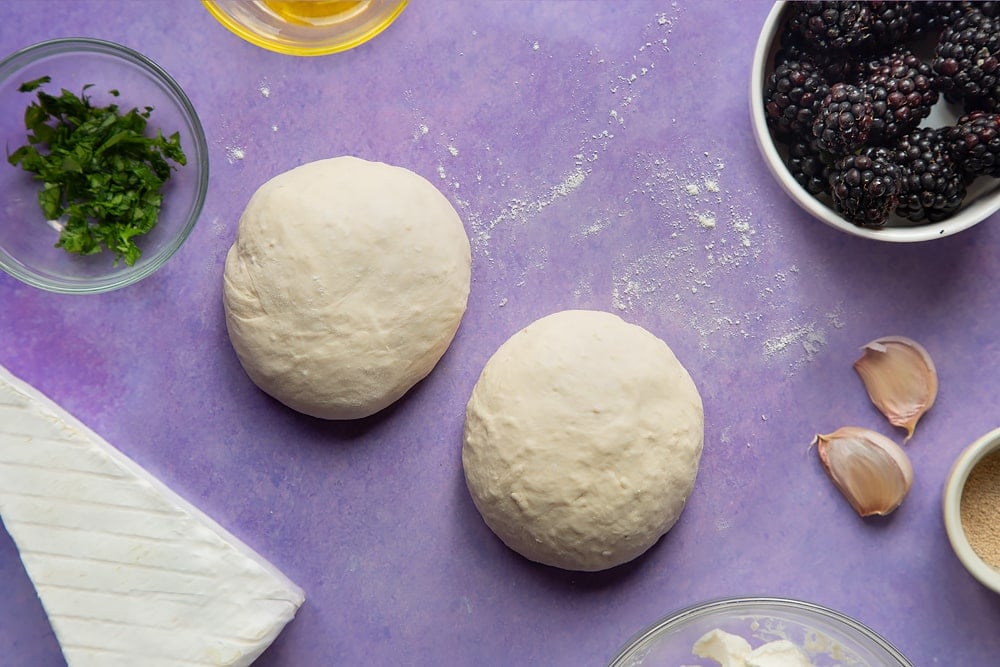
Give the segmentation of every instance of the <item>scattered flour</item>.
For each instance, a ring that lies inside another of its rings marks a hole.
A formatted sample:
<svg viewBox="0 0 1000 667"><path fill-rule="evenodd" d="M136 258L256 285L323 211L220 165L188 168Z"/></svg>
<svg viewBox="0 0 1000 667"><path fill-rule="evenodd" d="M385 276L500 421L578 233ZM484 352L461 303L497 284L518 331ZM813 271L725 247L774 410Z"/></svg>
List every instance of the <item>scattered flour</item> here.
<svg viewBox="0 0 1000 667"><path fill-rule="evenodd" d="M514 199L505 204L500 212L490 220L484 221L478 216L473 213L470 217L470 224L472 228L473 247L489 257L489 250L488 245L494 230L500 225L512 222L524 222L561 198L566 197L581 186L589 173L577 165L561 182L549 187L546 192L532 200L522 199Z"/></svg>
<svg viewBox="0 0 1000 667"><path fill-rule="evenodd" d="M747 204L730 203L753 200L746 192L728 189L725 177L725 162L706 150L686 164L678 163L675 151L670 158L651 155L639 156L638 170L650 174L632 196L647 198L661 210L659 222L665 229L641 248L637 255L630 247L614 260L610 298L613 309L626 312L652 312L686 321L692 331L698 332L701 348L714 353L731 342L758 344L765 362L784 365L785 374L793 374L821 353L826 344L826 327L844 327L842 304L829 313L818 312L809 304L797 304L778 292L798 280L799 269L795 266L779 271L763 271L762 246L755 241L761 228ZM750 293L741 299L738 290L727 289L725 294L718 293L712 286L739 280ZM775 228L767 225L769 241L776 238Z"/></svg>
<svg viewBox="0 0 1000 667"><path fill-rule="evenodd" d="M456 202L472 228L474 249L489 258L490 254L489 243L498 226L518 222L522 223L562 197L566 197L582 185L591 170L591 166L608 147L614 136L608 129L584 135L574 156L575 168L560 182L554 185L543 185L538 192L510 200L497 212L491 216L487 212L472 210L467 199ZM656 50L669 54L667 39L677 21L678 3L672 2L670 12L661 11L653 17L654 24L647 25L645 37L632 58L623 61L622 68L615 72L609 72L614 100L609 112L609 122L618 127L625 125L625 114L634 110L636 100L641 93L640 80L653 74L656 67ZM584 236L596 234L607 226L602 219L583 229L580 233ZM421 121L414 133L415 142L429 133L428 123ZM441 179L447 179L444 166L438 165L438 174ZM453 157L459 153L452 144L445 147ZM538 39L531 43L532 50L539 51L541 47ZM463 184L455 180L451 186L457 190ZM406 90L406 97L412 98L414 92ZM596 62L603 66L606 61L602 58ZM474 184L479 185L483 182L479 176Z"/></svg>
<svg viewBox="0 0 1000 667"><path fill-rule="evenodd" d="M611 223L609 217L601 217L592 223L586 226L580 231L580 235L584 237L592 236L597 234L608 227Z"/></svg>
<svg viewBox="0 0 1000 667"><path fill-rule="evenodd" d="M716 219L713 214L707 213L701 213L696 216L700 226L706 229L711 229L715 228L716 224Z"/></svg>
<svg viewBox="0 0 1000 667"><path fill-rule="evenodd" d="M545 248L539 247L529 249L524 255L523 258L524 265L521 271L515 286L522 287L526 285L530 274L543 272L548 262L548 252Z"/></svg>
<svg viewBox="0 0 1000 667"><path fill-rule="evenodd" d="M617 309L621 311L629 310L634 301L640 297L640 290L642 289L637 281L629 280L622 285L614 287L612 291L612 305ZM655 287L648 290L650 292L655 291Z"/></svg>
<svg viewBox="0 0 1000 667"><path fill-rule="evenodd" d="M842 300L836 304L833 310L825 314L830 325L836 329L842 329L845 325L843 320L844 308L844 304Z"/></svg>
<svg viewBox="0 0 1000 667"><path fill-rule="evenodd" d="M236 145L226 147L226 152L227 160L231 165L245 158L245 147Z"/></svg>
<svg viewBox="0 0 1000 667"><path fill-rule="evenodd" d="M459 154L457 138L442 132L435 143L438 176L457 196L451 197L469 228L474 254L504 267L505 284L496 285L495 303L505 306L511 288L523 287L545 269L549 248L522 247L512 256L507 252L519 237L517 227L529 223L549 206L559 203L568 216L588 215L566 231L580 243L598 243L629 228L631 242L607 260L607 272L586 273L586 266L570 268L578 273L571 295L581 304L592 305L607 297L613 310L624 313L650 312L688 324L705 351L717 352L732 344L733 349L759 349L765 362L781 365L791 374L821 353L826 344L826 327L844 327L842 307L827 313L811 304L792 303L780 290L799 279L797 268L774 271L761 238L774 243L777 222L757 219L746 203L754 200L754 193L742 190L726 177L725 146L674 146L664 153L639 152L628 169L642 175L635 189L607 208L594 211L561 204L583 188L595 173L604 177L602 160L609 151L621 152L618 135L628 133L629 117L643 109L642 96L656 82L670 51L668 42L684 11L675 2L652 16L631 56L612 62L595 48L578 54L583 67L596 67L605 77L610 100L603 113L582 124L576 143L569 137L565 156L556 156L546 170L558 176L511 190L502 152L488 147L463 147L463 157L497 168L494 176L485 165L466 180L445 170ZM435 125L414 106L414 141L421 141ZM542 50L539 41L526 43L533 52ZM650 229L646 237L637 229L640 223ZM733 290L734 280L746 288ZM722 294L717 285L729 285ZM488 189L493 196L478 196Z"/></svg>
<svg viewBox="0 0 1000 667"><path fill-rule="evenodd" d="M590 297L593 293L592 284L593 276L589 273L579 279L579 280L573 289L572 293L577 303L586 297Z"/></svg>
<svg viewBox="0 0 1000 667"><path fill-rule="evenodd" d="M768 339L763 342L764 355L767 360L777 356L787 359L789 367L796 369L800 367L805 363L812 361L815 356L827 343L826 332L814 322L802 324L789 322L790 329L786 332Z"/></svg>
<svg viewBox="0 0 1000 667"><path fill-rule="evenodd" d="M749 212L726 205L718 194L698 184L708 182L716 183L715 189L721 192L718 180L725 166L721 160L695 159L682 169L675 168L667 159L647 155L640 158L646 163L637 165L650 174L634 195L649 199L662 210L662 223L670 233L668 238L654 240L641 257L620 264L615 272L612 300L618 309L641 308L665 308L675 315L685 308L679 293L706 295L710 320L699 329L707 343L707 336L728 322L738 321L740 316L722 313L722 305L712 296L712 286L717 276L731 273L734 267L752 263L761 251L749 242L754 232ZM675 298L651 300L648 296L666 287ZM693 236L691 222L702 234ZM710 234L708 244L704 242L706 233Z"/></svg>
<svg viewBox="0 0 1000 667"><path fill-rule="evenodd" d="M265 98L269 98L271 94L270 84L263 80L258 83L258 91L261 96Z"/></svg>

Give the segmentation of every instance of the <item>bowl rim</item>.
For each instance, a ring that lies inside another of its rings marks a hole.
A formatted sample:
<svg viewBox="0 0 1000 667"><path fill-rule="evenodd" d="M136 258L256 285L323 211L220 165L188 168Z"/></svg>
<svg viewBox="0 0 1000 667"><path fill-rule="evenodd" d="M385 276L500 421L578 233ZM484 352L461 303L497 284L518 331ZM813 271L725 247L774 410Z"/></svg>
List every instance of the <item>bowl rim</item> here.
<svg viewBox="0 0 1000 667"><path fill-rule="evenodd" d="M997 427L966 446L955 460L946 479L943 495L943 519L949 541L956 556L970 574L983 585L995 592L1000 593L1000 571L990 566L973 549L962 526L961 515L961 502L962 494L970 473L980 461L988 455L1000 450L1000 427Z"/></svg>
<svg viewBox="0 0 1000 667"><path fill-rule="evenodd" d="M806 191L790 174L778 152L766 121L763 103L764 82L773 41L777 36L777 31L789 0L776 0L770 10L760 31L753 57L749 88L750 98L751 126L755 141L769 170L789 197L804 210L825 224L852 235L873 240L904 243L928 241L953 235L974 226L1000 209L1000 202L989 203L983 196L964 202L962 212L966 214L960 222L956 222L954 217L935 223L928 223L903 227L866 228L855 225L842 218L831 209Z"/></svg>
<svg viewBox="0 0 1000 667"><path fill-rule="evenodd" d="M900 667L914 667L907 658L886 639L864 624L842 613L819 604L794 598L782 597L754 596L738 597L716 598L687 606L660 618L632 636L609 664L609 667L625 667L629 663L624 662L639 645L649 640L660 631L689 619L708 615L715 611L760 605L771 605L789 610L810 612L860 633L874 642L898 661Z"/></svg>
<svg viewBox="0 0 1000 667"><path fill-rule="evenodd" d="M371 26L361 34L353 38L342 41L331 39L312 45L292 45L272 39L251 30L242 23L236 20L221 5L217 0L202 0L202 4L218 22L235 35L254 45L267 50L285 55L313 57L347 51L371 40L388 28L399 16L407 6L409 0L395 0L388 12L378 17Z"/></svg>
<svg viewBox="0 0 1000 667"><path fill-rule="evenodd" d="M188 96L172 76L162 67L148 57L131 48L109 40L87 37L62 37L42 41L23 47L0 60L0 80L5 80L17 72L25 58L30 64L42 56L71 54L81 52L108 55L137 66L151 74L175 101L192 132L193 150L188 151L189 161L198 171L195 195L188 217L179 233L152 258L136 269L100 278L89 278L85 282L45 277L19 263L6 262L7 253L0 253L0 269L28 285L51 292L70 294L93 294L116 290L135 283L152 274L177 252L192 231L202 211L207 194L209 178L209 162L207 141L201 120Z"/></svg>

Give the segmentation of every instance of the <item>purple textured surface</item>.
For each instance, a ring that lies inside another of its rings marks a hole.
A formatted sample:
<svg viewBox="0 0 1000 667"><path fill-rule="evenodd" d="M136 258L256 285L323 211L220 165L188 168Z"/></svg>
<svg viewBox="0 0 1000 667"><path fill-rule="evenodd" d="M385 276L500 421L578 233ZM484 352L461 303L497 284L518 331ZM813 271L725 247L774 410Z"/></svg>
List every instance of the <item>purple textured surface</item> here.
<svg viewBox="0 0 1000 667"><path fill-rule="evenodd" d="M809 218L783 194L762 163L749 129L747 87L752 54L769 2L414 2L382 36L348 53L299 59L262 50L231 35L195 1L7 3L0 12L0 53L58 36L94 36L129 45L161 64L184 87L202 117L211 150L211 185L202 218L185 246L157 274L128 289L92 297L46 294L0 274L0 363L33 384L270 559L306 590L307 603L257 665L410 664L598 665L607 662L634 632L675 609L713 597L748 594L798 597L832 607L873 627L919 665L990 665L1000 653L1000 598L973 581L950 551L941 520L941 489L952 461L966 444L999 424L1000 219L930 244L888 245L852 238ZM221 269L240 214L252 191L271 176L307 161L345 153L406 166L436 183L461 213L473 244L473 285L467 314L450 349L432 374L395 405L374 417L354 423L326 423L294 413L256 390L242 371L227 339L221 302ZM691 372L705 400L706 444L696 487L677 526L643 558L604 574L579 574L538 566L507 550L482 523L464 487L460 457L464 405L482 366L500 343L535 318L568 307L612 311L664 338ZM908 446L917 479L904 505L887 520L860 520L826 478L809 443L815 434L853 423L901 438L872 407L851 367L861 344L885 334L909 335L926 345L940 369L940 396ZM0 662L9 667L53 667L65 663L10 538L0 530Z"/></svg>

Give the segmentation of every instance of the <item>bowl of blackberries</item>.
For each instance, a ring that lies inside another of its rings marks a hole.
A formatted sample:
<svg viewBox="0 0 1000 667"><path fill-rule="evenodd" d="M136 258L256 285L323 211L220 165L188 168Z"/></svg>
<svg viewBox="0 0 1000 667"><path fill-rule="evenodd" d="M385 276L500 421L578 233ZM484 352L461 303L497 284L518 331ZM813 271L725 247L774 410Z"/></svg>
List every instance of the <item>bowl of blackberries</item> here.
<svg viewBox="0 0 1000 667"><path fill-rule="evenodd" d="M831 226L857 236L893 242L925 241L952 235L976 225L1000 210L1000 2L895 2L874 0L866 2L826 1L777 2L768 15L755 51L750 94L753 131L763 157L781 186L804 210Z"/></svg>

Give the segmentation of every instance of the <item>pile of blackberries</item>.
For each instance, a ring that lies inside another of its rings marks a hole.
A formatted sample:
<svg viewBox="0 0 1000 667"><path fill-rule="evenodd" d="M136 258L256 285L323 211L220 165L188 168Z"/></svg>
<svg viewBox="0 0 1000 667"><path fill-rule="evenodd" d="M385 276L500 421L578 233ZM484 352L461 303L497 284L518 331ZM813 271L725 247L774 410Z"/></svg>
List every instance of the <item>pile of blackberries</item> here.
<svg viewBox="0 0 1000 667"><path fill-rule="evenodd" d="M883 227L892 213L914 223L938 222L952 215L963 203L968 185L978 176L1000 177L1000 2L871 2L815 1L789 3L764 101L767 121L776 139L787 146L787 166L797 182L814 195L831 203L841 216L858 226ZM937 128L920 126L941 96L963 109L955 125ZM922 45L929 56L923 59L915 53Z"/></svg>

